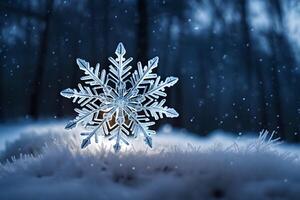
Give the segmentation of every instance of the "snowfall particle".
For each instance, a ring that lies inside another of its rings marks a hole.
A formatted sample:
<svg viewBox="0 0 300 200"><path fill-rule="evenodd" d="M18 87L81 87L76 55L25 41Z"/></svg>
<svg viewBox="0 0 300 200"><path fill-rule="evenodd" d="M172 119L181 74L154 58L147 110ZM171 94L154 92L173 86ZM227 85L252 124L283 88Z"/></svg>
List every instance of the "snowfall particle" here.
<svg viewBox="0 0 300 200"><path fill-rule="evenodd" d="M148 128L156 123L150 119L158 120L164 116L172 118L179 115L175 110L164 105L165 99L159 100L160 97L166 97L165 88L173 86L179 79L175 77L167 77L165 81L161 81L160 77L152 71L158 66L158 57L149 60L146 66L142 66L141 62L136 63L138 68L131 75L130 71L132 67L128 64L133 60L131 57L127 59L124 58L126 51L122 43L119 43L115 52L116 58L109 57L110 64L108 73L103 69L100 74L100 64L98 63L95 68L90 67L89 63L81 59L77 59L77 63L80 69L83 70L85 75L80 79L89 86L78 85L78 89L66 89L61 92L61 95L68 98L73 98L73 103L77 102L81 107L74 110L79 114L75 119L70 121L66 126L66 130L81 125L88 131L80 134L85 137L81 143L81 148L87 147L91 142L91 138L94 138L97 144L101 135L115 141L113 148L117 153L120 149L122 143L129 145L128 139L133 136L135 138L139 135L143 135L145 143L152 148L152 140L151 136L157 132Z"/></svg>

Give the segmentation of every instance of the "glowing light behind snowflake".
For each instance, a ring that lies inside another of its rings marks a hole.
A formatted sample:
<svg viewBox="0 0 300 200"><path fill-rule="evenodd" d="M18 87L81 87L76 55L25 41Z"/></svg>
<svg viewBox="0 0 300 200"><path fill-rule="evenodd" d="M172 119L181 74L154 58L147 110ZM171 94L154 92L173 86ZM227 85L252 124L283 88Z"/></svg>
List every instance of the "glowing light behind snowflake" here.
<svg viewBox="0 0 300 200"><path fill-rule="evenodd" d="M61 95L67 98L73 98L73 103L77 102L81 107L74 110L79 114L76 118L68 123L65 128L71 129L81 124L87 131L80 134L85 137L82 142L81 148L85 148L91 143L91 139L94 138L97 144L99 140L99 134L105 136L109 136L109 141L114 140L113 148L117 152L121 149L121 143L129 145L127 138L132 136L137 137L140 133L144 138L144 140L149 147L152 147L152 140L151 135L155 134L156 132L148 128L156 123L150 119L158 120L164 116L172 118L178 117L178 113L172 108L164 107L165 99L159 100L160 97L166 97L165 88L173 86L179 79L175 77L167 77L165 81L161 81L161 77L152 72L158 65L158 57L149 60L146 66L142 66L141 62L136 63L138 68L131 75L130 71L132 67L128 64L133 60L131 57L127 59L124 58L126 51L122 43L119 43L115 52L116 58L109 57L110 64L108 74L105 69L100 72L100 64L96 65L95 69L88 64L85 60L77 59L77 63L80 69L84 71L84 75L81 79L87 86L78 85L78 89L66 89L61 92Z"/></svg>

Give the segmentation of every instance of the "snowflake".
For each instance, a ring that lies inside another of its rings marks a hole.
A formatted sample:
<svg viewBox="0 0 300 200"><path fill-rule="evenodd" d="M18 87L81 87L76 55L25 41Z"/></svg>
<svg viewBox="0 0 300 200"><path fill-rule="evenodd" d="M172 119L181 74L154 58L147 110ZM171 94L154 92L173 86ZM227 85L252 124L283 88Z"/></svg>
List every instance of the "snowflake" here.
<svg viewBox="0 0 300 200"><path fill-rule="evenodd" d="M165 99L157 100L161 97L166 97L165 88L173 86L179 79L175 77L167 77L165 81L161 81L160 77L152 71L157 67L159 58L155 57L148 61L147 65L143 67L140 61L136 64L138 68L132 75L130 71L132 67L128 64L133 60L131 57L127 59L124 58L126 51L122 43L119 43L115 52L116 58L109 57L110 66L108 75L105 70L100 71L100 64L98 63L95 68L90 67L89 63L81 59L76 60L79 67L86 74L80 79L90 86L83 86L78 83L78 89L66 89L61 91L61 95L67 98L73 98L73 103L77 102L82 108L74 108L78 115L75 119L70 121L65 128L70 130L78 125L82 126L88 131L80 134L85 137L82 141L81 148L87 147L91 142L91 138L94 138L96 143L98 143L99 135L108 136L110 140L115 140L113 147L117 153L121 147L121 142L129 146L128 138L134 136L135 139L140 133L144 138L145 143L152 148L152 140L151 135L155 134L156 132L148 128L156 123L150 119L157 120L165 115L167 117L178 117L179 114L172 108L164 107Z"/></svg>

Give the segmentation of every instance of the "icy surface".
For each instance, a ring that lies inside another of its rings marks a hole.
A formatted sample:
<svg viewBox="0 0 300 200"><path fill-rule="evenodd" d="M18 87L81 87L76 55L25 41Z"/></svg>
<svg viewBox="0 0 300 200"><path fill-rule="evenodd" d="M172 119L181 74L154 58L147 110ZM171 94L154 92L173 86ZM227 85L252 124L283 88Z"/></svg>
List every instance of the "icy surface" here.
<svg viewBox="0 0 300 200"><path fill-rule="evenodd" d="M79 124L91 131L81 133L84 138L81 144L81 148L85 148L90 144L92 136L97 144L99 140L99 133L103 133L102 136L109 136L109 140L115 140L113 147L116 152L120 151L121 143L129 145L127 138L130 136L137 137L139 133L144 137L144 141L148 146L152 147L152 136L156 132L148 128L156 123L149 118L156 120L164 116L173 118L179 116L175 110L164 105L165 99L159 100L160 97L166 97L165 88L173 86L179 79L175 77L167 77L164 82L153 71L158 65L158 57L149 60L147 65L143 67L140 61L137 64L138 68L132 75L130 71L132 67L128 64L132 61L132 58L124 59L126 51L122 43L119 43L115 52L116 58L109 57L110 64L108 75L104 69L100 72L100 64L96 65L95 69L88 64L85 60L77 59L77 63L80 69L83 70L85 75L81 78L88 86L77 85L79 89L66 89L61 92L61 95L67 98L73 98L73 102L77 102L83 108L75 110L79 115L67 124L66 129L73 128Z"/></svg>
<svg viewBox="0 0 300 200"><path fill-rule="evenodd" d="M80 130L76 129L71 133L65 130L62 122L56 123L52 122L33 125L25 124L16 128L17 139L11 140L2 151L0 155L0 199L54 199L128 199L132 200L139 199L244 199L298 199L300 194L299 147L286 144L275 145L276 141L271 140L263 135L258 139L242 136L238 138L228 136L219 130L210 137L206 138L197 137L183 130L176 130L169 126L164 127L158 131L158 136L154 138L157 147L153 149L145 148L139 141L133 140L133 146L125 146L117 155L112 150L113 143L101 142L83 150L80 147L79 134ZM13 131L12 127L0 127L1 135L6 130Z"/></svg>

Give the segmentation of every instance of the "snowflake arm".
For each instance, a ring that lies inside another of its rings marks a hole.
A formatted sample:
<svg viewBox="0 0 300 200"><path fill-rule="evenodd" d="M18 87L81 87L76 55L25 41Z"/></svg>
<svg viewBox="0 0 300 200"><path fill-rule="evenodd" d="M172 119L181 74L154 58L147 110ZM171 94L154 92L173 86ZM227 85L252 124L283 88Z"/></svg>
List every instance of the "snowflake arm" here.
<svg viewBox="0 0 300 200"><path fill-rule="evenodd" d="M98 94L95 88L92 89L92 90L88 87L84 87L80 84L78 84L79 91L76 90L78 89L74 89L68 88L62 91L61 90L61 95L67 98L73 98L73 103L75 103L78 99L78 102L77 103L81 105L79 106L84 106L94 100L100 99L99 100L102 102L106 100L106 98L104 94Z"/></svg>
<svg viewBox="0 0 300 200"><path fill-rule="evenodd" d="M111 57L109 57L109 61L114 65L110 65L109 68L110 71L113 76L111 77L115 79L115 81L121 81L131 74L129 72L132 67L128 65L133 59L132 57L131 57L126 60L124 57L124 56L126 53L126 51L122 43L119 43L115 52L115 53L117 56L117 58L115 59Z"/></svg>
<svg viewBox="0 0 300 200"><path fill-rule="evenodd" d="M116 142L114 146L113 147L116 153L117 152L119 151L121 147L120 142L121 141L127 145L129 145L128 141L124 138L126 137L123 132L126 132L126 130L127 129L123 128L124 121L125 123L125 119L124 115L123 110L119 109L118 111L117 109L116 118L117 126L118 126L115 132L109 139L110 140L116 139Z"/></svg>
<svg viewBox="0 0 300 200"><path fill-rule="evenodd" d="M154 57L154 58L148 61L148 65L143 68L141 62L138 62L138 70L135 70L131 78L131 81L130 81L133 86L127 94L126 97L131 97L136 95L134 94L138 92L137 88L138 89L142 83L143 84L151 83L147 80L154 78L158 77L157 76L156 74L152 73L152 70L158 66L158 62L159 58L158 57ZM141 88L145 88L145 85L144 87Z"/></svg>
<svg viewBox="0 0 300 200"><path fill-rule="evenodd" d="M160 83L160 76L158 76L154 83L155 84L151 84L147 92L145 92L144 96L147 97L152 97L156 99L160 97L161 96L165 97L168 95L164 92L166 87L170 87L177 83L178 79L177 77L167 77L165 81L161 81Z"/></svg>
<svg viewBox="0 0 300 200"><path fill-rule="evenodd" d="M107 120L105 118L94 130L88 133L84 133L80 134L83 136L87 135L87 137L83 139L82 144L81 142L81 147L82 149L87 147L90 143L91 145L91 141L90 141L93 135L94 137L95 135L95 140L97 144L98 142L98 138L97 133L98 131Z"/></svg>
<svg viewBox="0 0 300 200"><path fill-rule="evenodd" d="M167 106L163 106L166 101L164 98L161 102L154 101L151 105L147 105L142 106L142 108L148 118L149 114L157 120L160 118L163 118L163 114L167 117L171 118L178 117L179 115L176 110L172 108L168 108ZM150 101L149 103L151 103Z"/></svg>
<svg viewBox="0 0 300 200"><path fill-rule="evenodd" d="M85 81L86 83L92 85L90 86L97 85L98 85L102 87L105 87L105 78L106 72L107 71L103 70L102 71L99 79L99 75L100 65L99 63L97 64L95 69L92 67L90 67L89 62L86 61L82 59L77 58L76 61L80 69L83 70L86 75L86 76L81 77L81 80Z"/></svg>
<svg viewBox="0 0 300 200"><path fill-rule="evenodd" d="M115 134L114 134L108 139L111 140L115 139L116 143L113 146L113 147L115 151L116 152L120 151L121 147L120 143L121 141L127 145L129 145L128 141L124 138L126 137L123 132L124 130L124 129L121 124L118 124L118 128L116 129Z"/></svg>
<svg viewBox="0 0 300 200"><path fill-rule="evenodd" d="M97 128L94 128L91 132L82 134L83 135L89 135L84 139L83 140L81 146L81 148L85 148L86 147L91 143L90 140L93 137L91 136L97 135L98 130L108 121L110 121L113 115L116 110L116 108L112 108L108 113L105 113L103 120L95 127ZM95 139L97 138L96 136ZM97 141L98 143L98 138Z"/></svg>
<svg viewBox="0 0 300 200"><path fill-rule="evenodd" d="M135 137L137 137L137 134L139 130L141 130L143 135L144 135L144 140L148 146L152 148L152 140L151 135L156 134L156 132L152 130L149 130L149 126L151 126L155 124L154 122L147 122L149 119L143 116L135 116L136 115L129 110L131 109L126 108L125 111L128 115L133 121L136 128L135 129ZM142 120L145 121L145 122L142 122Z"/></svg>
<svg viewBox="0 0 300 200"><path fill-rule="evenodd" d="M110 104L102 104L98 107L96 107L96 108L91 105L87 105L87 108L83 108L81 109L75 108L75 110L78 114L78 115L75 119L70 121L66 126L65 128L67 129L71 129L75 127L79 124L81 123L85 128L91 121L93 124L93 118L94 114L99 112L100 111L104 111L112 107L112 105Z"/></svg>

